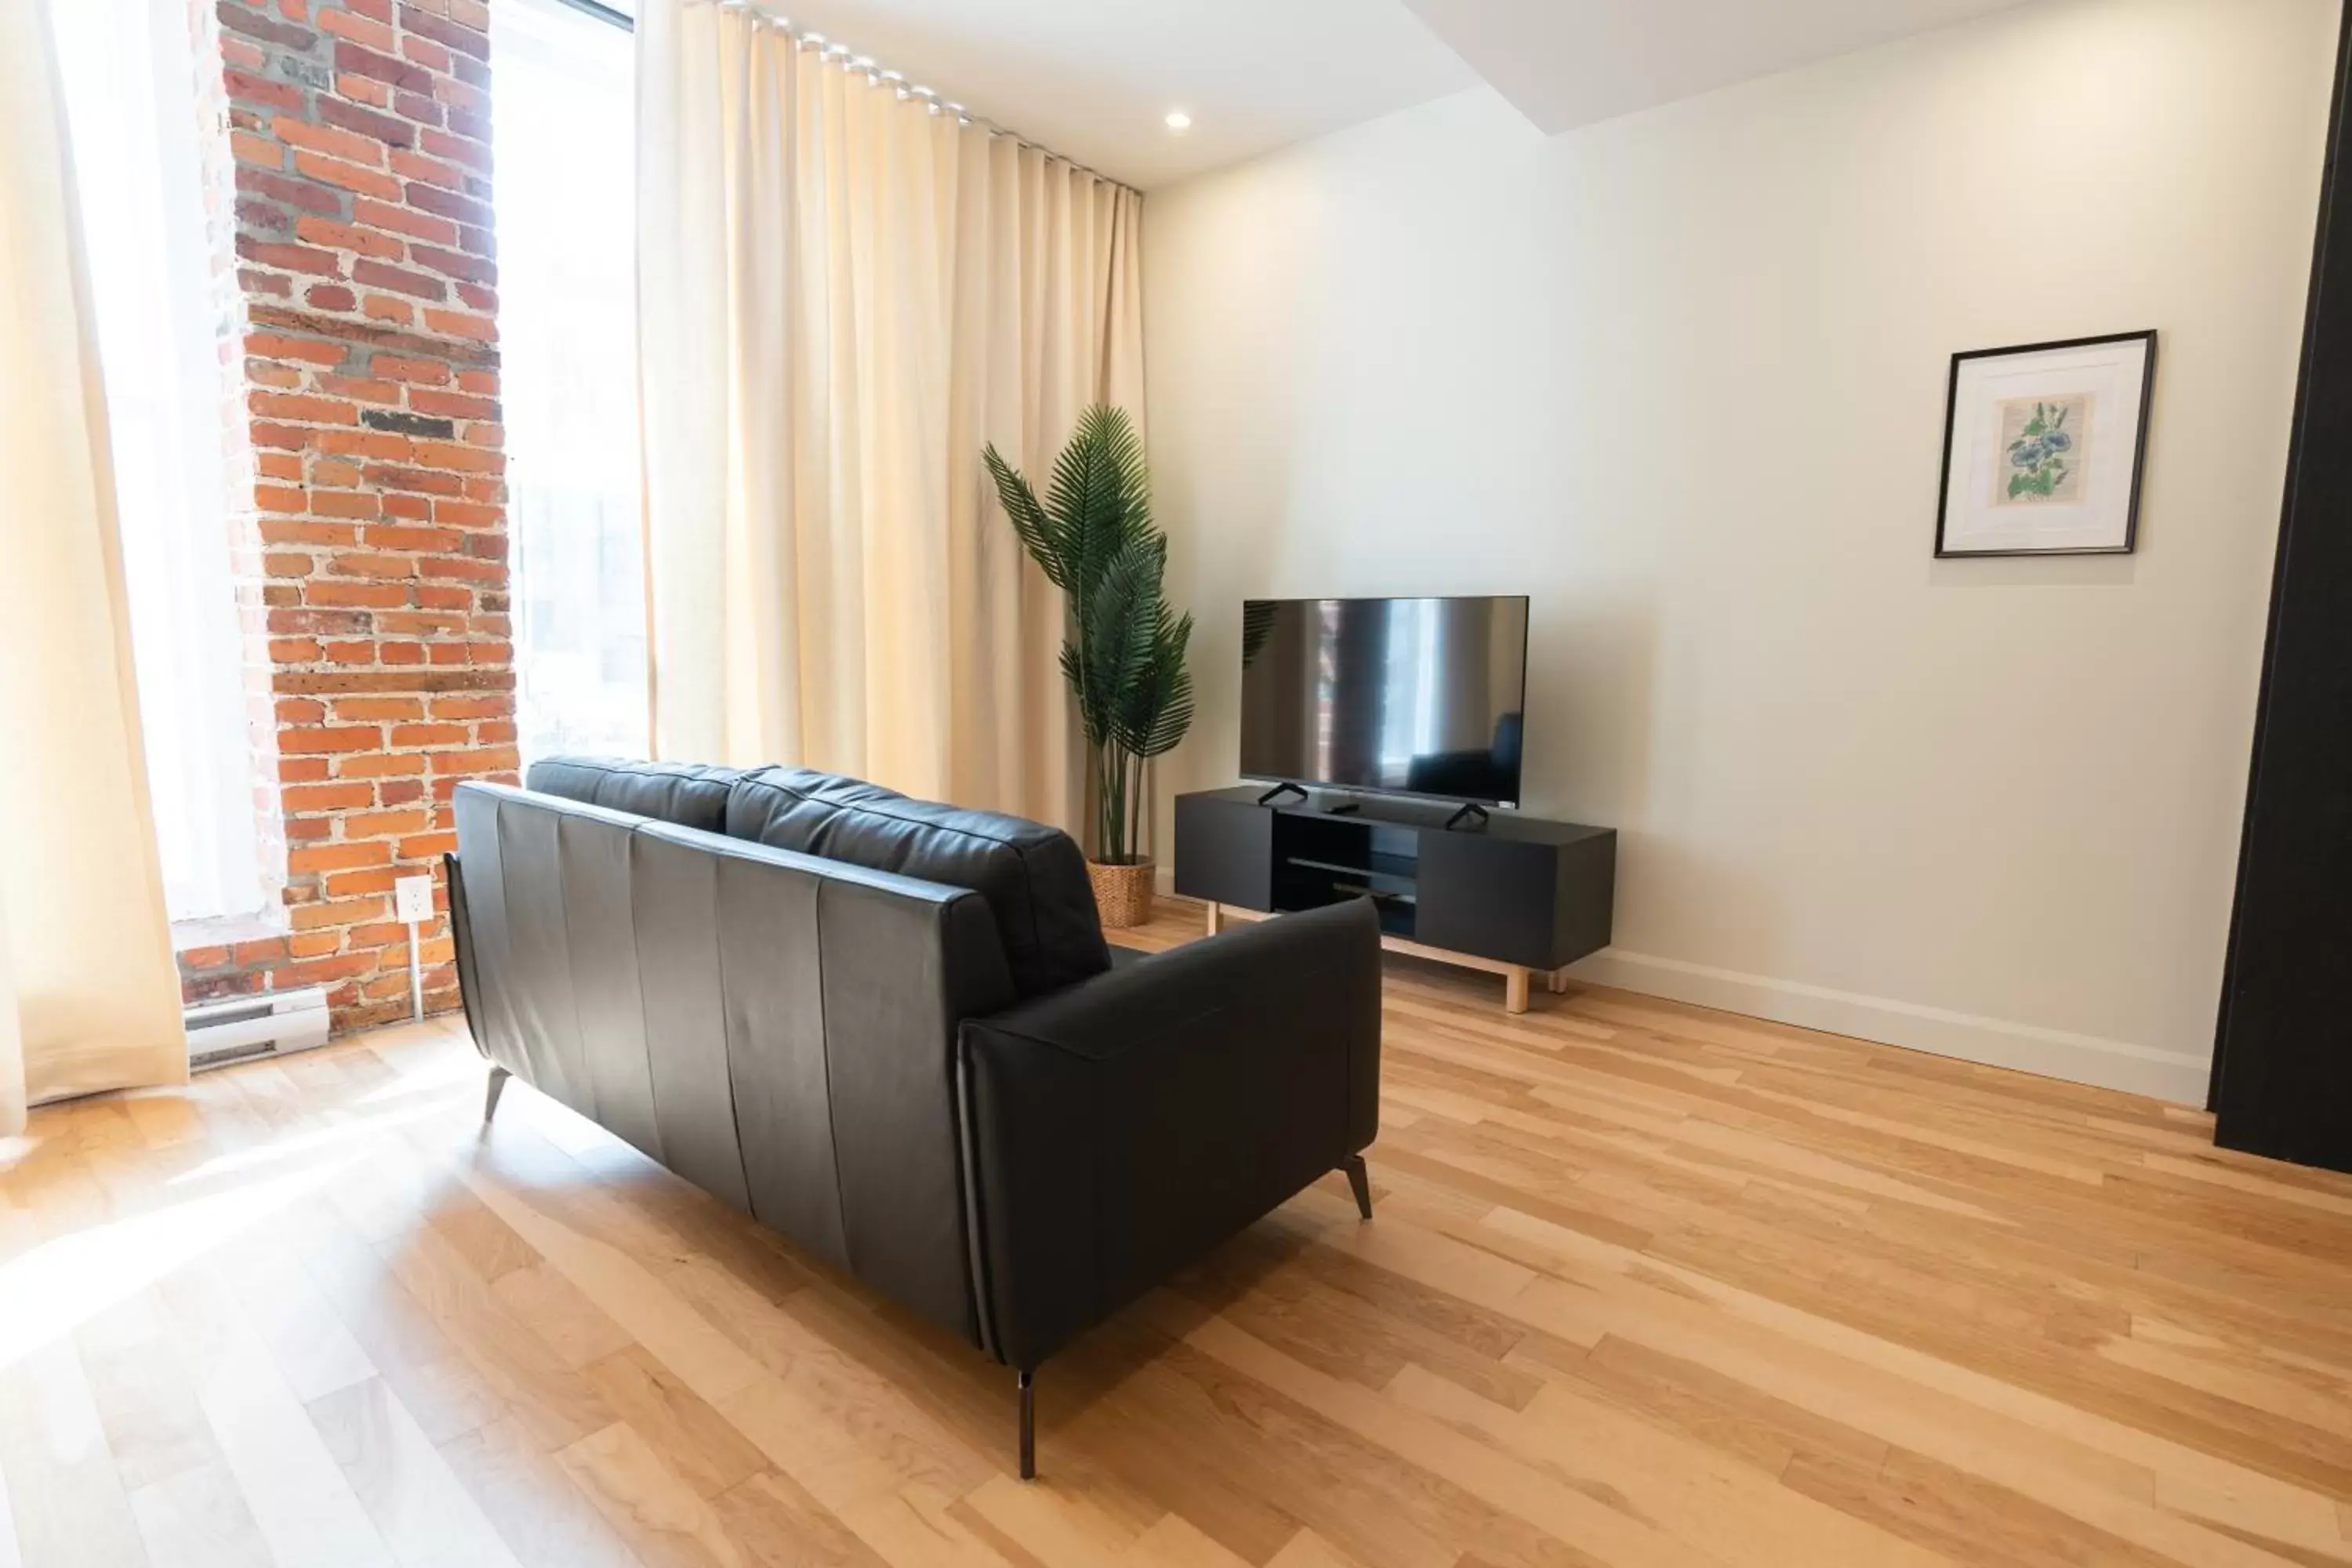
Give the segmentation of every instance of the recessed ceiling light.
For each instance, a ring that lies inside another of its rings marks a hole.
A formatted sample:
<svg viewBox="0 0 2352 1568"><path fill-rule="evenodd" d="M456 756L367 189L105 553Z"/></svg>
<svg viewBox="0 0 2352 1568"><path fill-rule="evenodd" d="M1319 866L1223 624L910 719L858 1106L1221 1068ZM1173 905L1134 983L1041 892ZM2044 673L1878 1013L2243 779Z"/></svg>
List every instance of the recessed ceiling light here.
<svg viewBox="0 0 2352 1568"><path fill-rule="evenodd" d="M1185 112L1179 110L1169 112L1165 118L1165 124L1172 132L1181 132L1189 129L1192 124L1192 118Z"/></svg>

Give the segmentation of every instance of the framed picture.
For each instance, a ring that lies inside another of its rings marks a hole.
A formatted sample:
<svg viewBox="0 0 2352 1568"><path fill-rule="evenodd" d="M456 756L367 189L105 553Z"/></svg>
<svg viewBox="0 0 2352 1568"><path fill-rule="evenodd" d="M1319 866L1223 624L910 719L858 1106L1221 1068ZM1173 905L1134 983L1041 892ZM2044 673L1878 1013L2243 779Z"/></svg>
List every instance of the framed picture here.
<svg viewBox="0 0 2352 1568"><path fill-rule="evenodd" d="M2157 353L2157 331L2148 331L1955 354L1951 368L1942 491L1935 552L1937 557L2126 553L2134 549Z"/></svg>

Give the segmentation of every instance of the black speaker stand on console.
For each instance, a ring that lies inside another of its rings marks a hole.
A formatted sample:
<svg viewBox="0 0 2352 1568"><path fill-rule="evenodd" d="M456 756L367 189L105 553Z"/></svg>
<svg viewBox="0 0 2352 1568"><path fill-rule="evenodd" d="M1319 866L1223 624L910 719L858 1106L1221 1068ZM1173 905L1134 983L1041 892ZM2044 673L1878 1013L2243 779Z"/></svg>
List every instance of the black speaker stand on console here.
<svg viewBox="0 0 2352 1568"><path fill-rule="evenodd" d="M1507 1012L1526 1012L1531 974L1546 974L1554 991L1565 989L1565 966L1610 944L1616 837L1615 831L1465 806L1448 816L1446 804L1392 797L1355 797L1327 805L1294 784L1264 793L1248 786L1180 795L1175 807L1174 881L1177 893L1204 901L1212 932L1227 918L1259 919L1369 896L1380 910L1384 945L1392 951L1497 973L1505 977Z"/></svg>

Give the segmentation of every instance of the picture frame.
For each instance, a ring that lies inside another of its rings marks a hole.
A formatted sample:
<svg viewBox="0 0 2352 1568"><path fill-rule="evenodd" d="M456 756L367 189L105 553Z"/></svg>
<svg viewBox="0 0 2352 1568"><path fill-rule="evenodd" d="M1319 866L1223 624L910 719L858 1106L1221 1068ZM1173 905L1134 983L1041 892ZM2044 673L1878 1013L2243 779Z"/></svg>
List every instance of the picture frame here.
<svg viewBox="0 0 2352 1568"><path fill-rule="evenodd" d="M2138 515L2153 402L2158 333L2152 330L1957 353L1952 356L1935 551L1937 559L2132 553L2137 548Z"/></svg>

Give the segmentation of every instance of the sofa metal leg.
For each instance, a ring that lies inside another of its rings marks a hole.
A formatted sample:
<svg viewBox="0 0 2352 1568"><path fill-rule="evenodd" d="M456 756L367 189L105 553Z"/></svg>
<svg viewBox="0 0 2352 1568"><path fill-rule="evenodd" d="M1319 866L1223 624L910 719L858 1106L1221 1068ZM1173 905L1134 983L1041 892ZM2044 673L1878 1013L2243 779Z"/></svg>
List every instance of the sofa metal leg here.
<svg viewBox="0 0 2352 1568"><path fill-rule="evenodd" d="M1366 1163L1360 1154L1351 1154L1343 1161L1341 1168L1346 1173L1362 1220L1369 1221L1373 1215Z"/></svg>
<svg viewBox="0 0 2352 1568"><path fill-rule="evenodd" d="M494 1117L505 1084L511 1075L508 1069L494 1064L489 1069L483 1115L483 1120L486 1124Z"/></svg>
<svg viewBox="0 0 2352 1568"><path fill-rule="evenodd" d="M1019 1476L1024 1482L1035 1478L1034 1447L1034 1372L1026 1369L1018 1371L1019 1420Z"/></svg>

